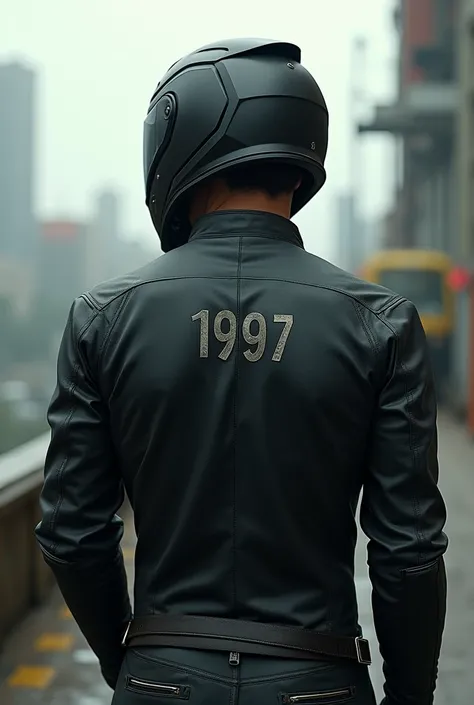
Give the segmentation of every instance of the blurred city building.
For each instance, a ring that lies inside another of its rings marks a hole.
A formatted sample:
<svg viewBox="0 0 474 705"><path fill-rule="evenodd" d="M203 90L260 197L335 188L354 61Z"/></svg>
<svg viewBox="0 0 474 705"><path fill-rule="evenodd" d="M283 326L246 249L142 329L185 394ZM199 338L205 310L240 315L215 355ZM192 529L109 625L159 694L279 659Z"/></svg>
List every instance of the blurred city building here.
<svg viewBox="0 0 474 705"><path fill-rule="evenodd" d="M156 250L145 245L143 237L130 238L129 234L124 232L122 220L122 204L120 195L114 191L104 190L97 193L93 203L92 215L88 226L86 238L86 276L84 288L90 288L105 280L110 279L143 266L147 262L161 254L158 237L156 240Z"/></svg>
<svg viewBox="0 0 474 705"><path fill-rule="evenodd" d="M353 241L353 234L355 222L354 203L354 197L352 193L348 192L336 195L334 202L334 211L333 216L335 220L335 228L337 247L337 265L349 271L355 271L353 252L354 248Z"/></svg>
<svg viewBox="0 0 474 705"><path fill-rule="evenodd" d="M7 302L14 314L20 316L24 316L28 311L35 286L33 269L20 260L10 258L0 257L0 300Z"/></svg>
<svg viewBox="0 0 474 705"><path fill-rule="evenodd" d="M159 245L159 240L156 236L156 245L154 247L145 243L144 237L138 233L136 233L127 238L123 238L119 241L118 246L119 261L123 263L127 263L127 271L133 271L143 266L148 262L156 258L162 254ZM125 271L121 265L121 272Z"/></svg>
<svg viewBox="0 0 474 705"><path fill-rule="evenodd" d="M87 286L92 287L101 281L109 279L118 274L121 267L121 259L118 251L121 235L121 213L119 195L111 191L100 191L94 199L92 216L90 221L87 242Z"/></svg>
<svg viewBox="0 0 474 705"><path fill-rule="evenodd" d="M335 197L334 212L337 247L336 264L344 269L355 273L359 272L365 260L380 248L384 223L363 216L356 208L355 197L351 191L339 194Z"/></svg>
<svg viewBox="0 0 474 705"><path fill-rule="evenodd" d="M58 220L42 222L39 264L38 271L38 296L44 300L51 301L65 301L69 303L85 289L87 263L86 258L87 236L87 228L85 224L73 221Z"/></svg>
<svg viewBox="0 0 474 705"><path fill-rule="evenodd" d="M37 241L37 232L34 213L34 178L35 174L34 153L34 138L36 107L36 74L30 67L17 63L0 64L0 94L1 98L0 127L0 260L15 260L34 267Z"/></svg>
<svg viewBox="0 0 474 705"><path fill-rule="evenodd" d="M397 178L400 187L394 195L393 207L386 217L383 239L384 246L390 248L413 248L439 250L451 256L454 268L459 267L461 275L448 281L456 287L448 379L446 388L451 404L461 411L471 410L472 426L474 431L474 226L474 36L474 0L396 0L393 17L399 40L398 69L398 97L392 104L376 106L371 120L360 121L359 133L385 132L393 135L397 142L400 155Z"/></svg>
<svg viewBox="0 0 474 705"><path fill-rule="evenodd" d="M390 229L387 245L391 247L434 247L455 256L459 254L460 244L458 221L459 207L455 132L457 112L459 107L459 89L456 64L459 17L459 2L455 0L400 0L396 5L394 16L395 25L399 34L398 99L391 105L377 106L372 120L359 126L360 132L389 132L399 140L401 153L402 187L396 196L394 217L398 227Z"/></svg>
<svg viewBox="0 0 474 705"><path fill-rule="evenodd" d="M459 252L463 259L474 266L474 117L474 0L458 0L461 4L459 22L458 55L459 99L457 120L458 170L459 215Z"/></svg>

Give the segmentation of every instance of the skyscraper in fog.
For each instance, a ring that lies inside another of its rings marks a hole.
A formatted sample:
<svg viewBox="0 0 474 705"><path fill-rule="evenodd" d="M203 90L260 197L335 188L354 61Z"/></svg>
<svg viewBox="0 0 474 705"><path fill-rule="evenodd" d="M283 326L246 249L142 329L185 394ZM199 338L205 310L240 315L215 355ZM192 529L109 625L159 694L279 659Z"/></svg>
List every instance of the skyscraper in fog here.
<svg viewBox="0 0 474 705"><path fill-rule="evenodd" d="M5 260L16 260L27 265L33 262L36 254L37 240L36 224L33 209L34 165L35 86L36 76L34 71L27 67L18 63L0 64L0 259Z"/></svg>
<svg viewBox="0 0 474 705"><path fill-rule="evenodd" d="M113 253L119 237L119 218L120 214L119 197L115 192L105 191L99 194L97 198L96 209L96 222L100 232L100 237L103 243L103 247L107 253Z"/></svg>
<svg viewBox="0 0 474 705"><path fill-rule="evenodd" d="M354 207L354 198L352 193L345 193L337 195L335 203L336 234L338 246L337 264L343 268L352 271L355 269L355 258L354 251L355 247L354 238L354 224L355 220Z"/></svg>
<svg viewBox="0 0 474 705"><path fill-rule="evenodd" d="M95 200L93 215L88 234L87 261L87 277L89 286L93 286L102 281L118 275L122 271L119 265L120 232L121 228L120 217L120 200L118 194L112 191L102 191L97 196Z"/></svg>
<svg viewBox="0 0 474 705"><path fill-rule="evenodd" d="M84 224L73 221L55 220L41 223L40 255L38 265L38 291L43 300L62 301L68 306L73 299L78 296L87 288L86 271L87 262L86 257L87 235L87 229Z"/></svg>

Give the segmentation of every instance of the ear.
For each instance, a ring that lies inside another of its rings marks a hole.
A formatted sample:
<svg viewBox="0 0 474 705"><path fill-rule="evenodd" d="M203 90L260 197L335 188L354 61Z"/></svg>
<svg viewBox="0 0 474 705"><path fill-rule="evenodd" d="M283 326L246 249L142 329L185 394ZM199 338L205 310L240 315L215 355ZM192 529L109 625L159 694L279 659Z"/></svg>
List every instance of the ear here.
<svg viewBox="0 0 474 705"><path fill-rule="evenodd" d="M302 178L300 177L297 182L295 186L294 191L295 191L301 186L302 182Z"/></svg>

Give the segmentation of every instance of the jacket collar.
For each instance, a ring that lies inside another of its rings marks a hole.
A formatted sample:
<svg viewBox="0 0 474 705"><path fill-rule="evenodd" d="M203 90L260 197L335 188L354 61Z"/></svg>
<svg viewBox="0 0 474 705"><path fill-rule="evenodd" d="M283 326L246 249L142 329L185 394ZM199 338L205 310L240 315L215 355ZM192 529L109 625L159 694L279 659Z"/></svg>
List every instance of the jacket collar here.
<svg viewBox="0 0 474 705"><path fill-rule="evenodd" d="M245 210L229 210L225 211L215 211L205 215L197 220L192 230L189 240L195 240L220 236L227 237L261 237L282 240L304 248L303 242L298 227L289 220L281 216L268 212Z"/></svg>

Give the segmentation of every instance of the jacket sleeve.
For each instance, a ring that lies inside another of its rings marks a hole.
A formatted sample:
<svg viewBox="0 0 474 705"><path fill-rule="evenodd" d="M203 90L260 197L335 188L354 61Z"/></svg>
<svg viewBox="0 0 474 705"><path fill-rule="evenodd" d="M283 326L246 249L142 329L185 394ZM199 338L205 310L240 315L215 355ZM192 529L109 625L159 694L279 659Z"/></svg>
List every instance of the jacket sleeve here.
<svg viewBox="0 0 474 705"><path fill-rule="evenodd" d="M65 600L89 644L98 657L106 681L114 688L123 657L121 642L131 611L126 577L120 543L123 533L123 522L116 514L124 499L122 480L115 460L106 407L102 400L93 371L94 352L98 345L92 332L98 314L90 308L85 299L80 298L73 304L59 351L56 389L49 408L48 419L52 433L45 465L45 478L40 500L42 518L36 529L36 536L47 562L53 571Z"/></svg>
<svg viewBox="0 0 474 705"><path fill-rule="evenodd" d="M443 531L446 518L445 506L438 487L436 403L432 373L425 335L415 307L405 300L401 300L383 315L389 334L385 348L385 378L373 427L369 462L366 475L361 506L361 526L369 539L368 550L369 573L373 588L372 601L375 626L384 664L386 705L429 705L433 702L446 607L446 578L443 557L448 541Z"/></svg>

